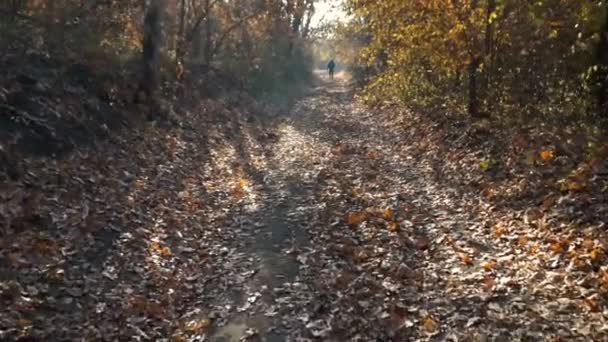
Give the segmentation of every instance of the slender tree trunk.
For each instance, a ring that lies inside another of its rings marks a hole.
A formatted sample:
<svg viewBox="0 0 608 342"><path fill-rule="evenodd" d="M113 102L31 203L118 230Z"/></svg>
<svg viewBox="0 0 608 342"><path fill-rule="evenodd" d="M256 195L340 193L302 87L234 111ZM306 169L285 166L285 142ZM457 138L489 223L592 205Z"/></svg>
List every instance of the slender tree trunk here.
<svg viewBox="0 0 608 342"><path fill-rule="evenodd" d="M484 46L485 53L484 60L484 65L483 82L482 86L484 93L484 97L486 100L490 97L488 96L491 92L490 89L492 84L493 78L493 60L494 48L493 44L494 34L494 24L492 19L492 15L496 9L496 5L495 0L488 0L487 3L486 22ZM490 102L487 107L491 106Z"/></svg>
<svg viewBox="0 0 608 342"><path fill-rule="evenodd" d="M177 63L181 62L184 56L185 52L185 44L186 40L185 33L186 19L187 7L186 0L180 0L180 4L179 26L177 41L176 54L176 61Z"/></svg>
<svg viewBox="0 0 608 342"><path fill-rule="evenodd" d="M608 122L608 7L605 14L604 25L600 34L600 40L597 49L596 56L598 67L597 79L596 98L598 109L598 115L601 120Z"/></svg>
<svg viewBox="0 0 608 342"><path fill-rule="evenodd" d="M211 63L212 55L212 48L211 15L211 0L205 0L205 37L204 58L204 62L207 66Z"/></svg>
<svg viewBox="0 0 608 342"><path fill-rule="evenodd" d="M469 64L469 71L468 94L468 112L470 116L474 117L478 117L479 111L478 101L477 84L477 71L479 64L479 58L475 57Z"/></svg>
<svg viewBox="0 0 608 342"><path fill-rule="evenodd" d="M158 73L162 32L162 0L150 0L147 7L144 22L144 35L142 61L142 75L136 100L140 102L151 100L158 87Z"/></svg>

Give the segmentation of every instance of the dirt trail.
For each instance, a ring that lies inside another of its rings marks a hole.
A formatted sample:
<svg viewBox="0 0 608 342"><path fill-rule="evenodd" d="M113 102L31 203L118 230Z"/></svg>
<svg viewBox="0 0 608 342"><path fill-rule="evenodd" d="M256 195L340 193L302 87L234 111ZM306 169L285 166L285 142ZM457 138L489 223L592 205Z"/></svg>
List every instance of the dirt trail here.
<svg viewBox="0 0 608 342"><path fill-rule="evenodd" d="M561 244L557 245L539 221L507 206L497 210L487 198L436 173L437 160L417 142L425 136L418 125L390 112L374 113L354 99L354 95L343 78L330 81L320 74L320 83L286 112L262 128L237 112L222 113L224 104L200 106L207 112L188 113L196 126L180 129L157 130L152 127L143 140L136 136L107 148L107 156L82 153L65 161L43 160L31 165L30 184L44 192L40 212L32 216L38 230L26 230L0 242L0 339L88 340L275 341L537 340L557 337L568 340L606 340L608 336L608 313L603 305L608 276L597 276L606 268L577 269ZM588 262L602 262L603 249L595 249Z"/></svg>
<svg viewBox="0 0 608 342"><path fill-rule="evenodd" d="M256 261L254 265L255 273L233 297L243 312L231 315L224 326L216 330L211 340L226 341L238 341L243 338L256 336L269 341L284 341L289 338L288 329L293 325L287 312L297 313L297 308L286 308L293 304L283 294L298 290L302 280L300 269L304 265L299 257L309 250L310 239L307 231L319 220L319 211L323 207L314 196L320 190L318 182L319 174L328 166L331 147L318 138L325 132L318 126L311 131L301 132L296 128L312 119L306 114L319 110L317 100L319 92L335 91L339 93L348 91L341 82L331 83L320 78L316 88L311 89L309 96L297 103L288 114L279 118L272 142L266 146L263 176L256 180L261 184L259 191L251 192L252 200L246 200L239 220L254 227L253 239L248 243L245 252Z"/></svg>
<svg viewBox="0 0 608 342"><path fill-rule="evenodd" d="M341 341L384 341L466 339L483 340L563 337L577 339L606 336L606 314L578 307L580 294L568 287L556 287L551 284L564 276L555 269L568 263L557 255L547 261L536 261L528 253L543 234L523 227L511 238L496 236L491 227L497 222L515 222L522 216L514 210L498 212L484 199L450 183L435 174L433 161L416 152L407 132L394 126L397 120L389 113L379 117L357 102L342 79L324 82L299 102L278 126L276 143L268 146L264 185L259 196L263 203L254 216L243 212L244 219L260 223L247 252L254 257L257 272L240 291L241 304L252 298L256 301L246 313L229 316L227 326L218 330L216 336L225 335L227 341L236 341L246 336L269 341L316 340Z"/></svg>

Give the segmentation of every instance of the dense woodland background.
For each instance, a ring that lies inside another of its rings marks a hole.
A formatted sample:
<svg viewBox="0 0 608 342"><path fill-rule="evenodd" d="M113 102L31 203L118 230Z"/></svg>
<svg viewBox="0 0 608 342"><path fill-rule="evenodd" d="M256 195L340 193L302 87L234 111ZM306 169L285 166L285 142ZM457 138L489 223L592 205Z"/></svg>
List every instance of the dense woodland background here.
<svg viewBox="0 0 608 342"><path fill-rule="evenodd" d="M35 56L48 61L60 61L66 65L89 65L98 74L129 73L140 77L146 94L195 70L220 69L224 75L230 75L238 84L258 93L279 89L284 82L292 82L309 76L311 57L307 50L306 39L311 33L310 21L314 13L313 0L286 1L155 0L147 1L31 1L4 1L0 6L2 16L0 45L4 59L11 57ZM110 88L118 86L107 84Z"/></svg>
<svg viewBox="0 0 608 342"><path fill-rule="evenodd" d="M560 125L583 124L591 131L607 119L606 103L608 56L608 16L605 1L573 1L567 0L529 1L474 0L406 1L374 1L352 0L346 2L354 20L339 28L344 54L352 63L355 76L365 85L367 99L373 101L395 101L425 107L432 106L479 116L525 125L534 122L549 122Z"/></svg>

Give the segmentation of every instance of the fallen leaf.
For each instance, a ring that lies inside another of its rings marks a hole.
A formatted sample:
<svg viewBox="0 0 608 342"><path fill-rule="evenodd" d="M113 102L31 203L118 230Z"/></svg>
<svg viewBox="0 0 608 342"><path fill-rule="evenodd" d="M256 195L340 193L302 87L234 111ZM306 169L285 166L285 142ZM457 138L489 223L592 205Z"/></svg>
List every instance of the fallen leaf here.
<svg viewBox="0 0 608 342"><path fill-rule="evenodd" d="M495 278L488 276L484 278L483 283L484 288L488 291L494 290L493 289L496 284Z"/></svg>
<svg viewBox="0 0 608 342"><path fill-rule="evenodd" d="M392 232L396 232L398 230L399 226L396 222L389 222L387 225L387 229Z"/></svg>
<svg viewBox="0 0 608 342"><path fill-rule="evenodd" d="M500 238L508 232L508 229L503 225L499 223L500 224L495 225L493 230L493 234L495 238L499 239Z"/></svg>
<svg viewBox="0 0 608 342"><path fill-rule="evenodd" d="M17 322L17 325L18 323L19 327L24 328L31 326L32 326L33 322L31 320L24 318L19 318Z"/></svg>
<svg viewBox="0 0 608 342"><path fill-rule="evenodd" d="M554 151L550 150L542 150L540 153L540 159L545 162L554 159L555 155L554 156Z"/></svg>
<svg viewBox="0 0 608 342"><path fill-rule="evenodd" d="M497 265L497 262L493 260L486 262L482 265L485 270L487 271L491 271L495 269Z"/></svg>
<svg viewBox="0 0 608 342"><path fill-rule="evenodd" d="M393 209L389 208L386 208L382 213L383 218L387 220L393 220L394 218L394 213Z"/></svg>
<svg viewBox="0 0 608 342"><path fill-rule="evenodd" d="M558 254L564 252L567 248L569 244L569 241L564 239L555 242L550 245L550 250L554 253Z"/></svg>
<svg viewBox="0 0 608 342"><path fill-rule="evenodd" d="M423 321L423 326L424 330L428 333L433 333L437 331L439 327L439 325L431 316L427 316Z"/></svg>
<svg viewBox="0 0 608 342"><path fill-rule="evenodd" d="M202 319L191 321L186 323L184 329L186 331L192 333L199 333L203 330L211 326L211 320L207 318L202 318Z"/></svg>
<svg viewBox="0 0 608 342"><path fill-rule="evenodd" d="M592 312L599 312L601 311L601 307L598 301L596 296L592 296L585 298L583 301L584 304L587 309Z"/></svg>
<svg viewBox="0 0 608 342"><path fill-rule="evenodd" d="M425 250L429 248L430 244L430 243L429 239L423 236L420 236L415 239L415 241L416 247L421 250Z"/></svg>
<svg viewBox="0 0 608 342"><path fill-rule="evenodd" d="M472 259L470 255L465 253L461 253L459 256L462 263L464 263L466 265L472 265Z"/></svg>
<svg viewBox="0 0 608 342"><path fill-rule="evenodd" d="M351 226L355 226L365 221L369 218L369 214L365 212L355 212L351 213L348 213L346 219L346 223Z"/></svg>
<svg viewBox="0 0 608 342"><path fill-rule="evenodd" d="M161 256L165 257L169 257L173 255L173 254L170 248L168 247L164 247L160 252Z"/></svg>

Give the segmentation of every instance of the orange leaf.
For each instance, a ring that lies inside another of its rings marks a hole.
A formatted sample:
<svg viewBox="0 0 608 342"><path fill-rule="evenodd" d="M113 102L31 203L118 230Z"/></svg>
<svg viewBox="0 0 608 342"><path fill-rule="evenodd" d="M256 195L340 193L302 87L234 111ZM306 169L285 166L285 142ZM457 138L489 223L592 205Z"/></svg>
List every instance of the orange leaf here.
<svg viewBox="0 0 608 342"><path fill-rule="evenodd" d="M346 218L346 222L348 225L355 226L365 221L369 218L369 214L365 212L355 212L351 213L348 213Z"/></svg>
<svg viewBox="0 0 608 342"><path fill-rule="evenodd" d="M393 220L394 218L394 213L393 209L389 208L386 208L382 213L383 218L387 220Z"/></svg>
<svg viewBox="0 0 608 342"><path fill-rule="evenodd" d="M505 226L501 224L498 224L494 226L494 228L493 233L495 238L500 238L508 232L508 230Z"/></svg>
<svg viewBox="0 0 608 342"><path fill-rule="evenodd" d="M496 261L492 260L487 262L486 261L483 265L483 268L487 271L491 271L495 269L497 265Z"/></svg>
<svg viewBox="0 0 608 342"><path fill-rule="evenodd" d="M387 225L387 229L392 232L394 232L398 230L399 226L396 222L389 222Z"/></svg>
<svg viewBox="0 0 608 342"><path fill-rule="evenodd" d="M604 253L603 249L600 247L595 247L589 254L589 255L592 261L595 262L599 260L602 256Z"/></svg>
<svg viewBox="0 0 608 342"><path fill-rule="evenodd" d="M465 253L461 253L459 256L461 261L462 262L466 265L471 265L472 263L472 259L469 255Z"/></svg>
<svg viewBox="0 0 608 342"><path fill-rule="evenodd" d="M555 242L550 246L550 250L555 253L557 254L561 253L565 251L569 244L569 241L567 240L561 240L556 242Z"/></svg>
<svg viewBox="0 0 608 342"><path fill-rule="evenodd" d="M540 157L542 161L549 161L553 159L554 159L555 155L554 156L554 151L550 150L542 150L540 153Z"/></svg>
<svg viewBox="0 0 608 342"><path fill-rule="evenodd" d="M152 241L150 244L150 250L154 252L157 252L161 250L162 248L159 242L155 241Z"/></svg>

